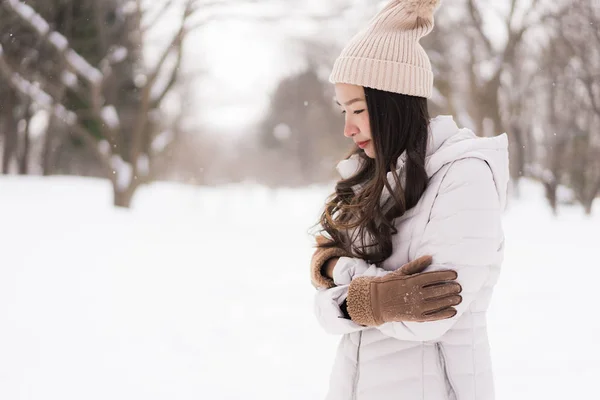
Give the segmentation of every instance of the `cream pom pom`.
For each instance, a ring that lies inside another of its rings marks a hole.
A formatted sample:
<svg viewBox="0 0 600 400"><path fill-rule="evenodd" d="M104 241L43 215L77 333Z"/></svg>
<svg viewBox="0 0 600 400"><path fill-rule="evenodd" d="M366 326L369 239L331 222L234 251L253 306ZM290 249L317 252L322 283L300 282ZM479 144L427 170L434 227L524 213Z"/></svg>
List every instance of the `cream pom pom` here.
<svg viewBox="0 0 600 400"><path fill-rule="evenodd" d="M426 19L432 19L434 12L439 5L441 0L406 0L406 4L408 9L407 11L412 14L417 14L418 17Z"/></svg>

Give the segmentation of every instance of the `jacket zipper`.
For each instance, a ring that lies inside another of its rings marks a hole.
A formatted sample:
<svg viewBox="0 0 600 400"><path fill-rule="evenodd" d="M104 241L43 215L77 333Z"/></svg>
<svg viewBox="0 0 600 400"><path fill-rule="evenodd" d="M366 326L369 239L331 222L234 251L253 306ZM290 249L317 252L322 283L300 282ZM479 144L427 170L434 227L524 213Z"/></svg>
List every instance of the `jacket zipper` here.
<svg viewBox="0 0 600 400"><path fill-rule="evenodd" d="M352 399L355 400L357 399L357 389L360 371L359 367L360 355L360 350L362 339L362 332L359 332L359 337L356 356L356 372L354 377L353 388Z"/></svg>
<svg viewBox="0 0 600 400"><path fill-rule="evenodd" d="M443 374L444 374L445 383L447 388L448 394L448 400L459 400L454 387L450 379L447 366L445 353L442 344L439 342L436 343L436 348L438 352L438 356Z"/></svg>

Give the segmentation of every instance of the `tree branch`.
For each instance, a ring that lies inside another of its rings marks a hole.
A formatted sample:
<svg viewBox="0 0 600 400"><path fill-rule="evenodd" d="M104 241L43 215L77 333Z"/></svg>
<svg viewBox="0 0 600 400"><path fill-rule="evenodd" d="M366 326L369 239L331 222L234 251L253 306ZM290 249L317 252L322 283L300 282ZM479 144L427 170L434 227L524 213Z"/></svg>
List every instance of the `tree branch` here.
<svg viewBox="0 0 600 400"><path fill-rule="evenodd" d="M80 124L75 114L69 110L44 91L24 78L18 73L13 70L6 61L4 55L2 46L0 44L0 72L5 78L11 87L23 95L27 97L59 119L63 121L92 149L102 162L103 167L110 170L110 159L109 155L99 149L97 140L87 129ZM111 176L110 172L107 176Z"/></svg>
<svg viewBox="0 0 600 400"><path fill-rule="evenodd" d="M149 76L143 89L141 95L141 99L132 133L132 144L130 150L130 157L134 170L134 175L137 175L138 168L137 158L141 151L143 134L147 126L148 114L152 105L152 93L154 86L166 60L171 52L175 49L180 52L183 41L187 32L186 25L187 20L194 12L195 0L187 0L185 8L181 20L179 29L163 52L152 72Z"/></svg>
<svg viewBox="0 0 600 400"><path fill-rule="evenodd" d="M506 22L507 24L507 28L508 32L511 32L512 30L512 23L513 19L516 9L517 0L511 0L511 5L509 14Z"/></svg>
<svg viewBox="0 0 600 400"><path fill-rule="evenodd" d="M584 77L586 78L581 79L585 87L589 97L593 111L599 116L600 116L600 105L597 100L593 88L594 84L594 80L588 76Z"/></svg>
<svg viewBox="0 0 600 400"><path fill-rule="evenodd" d="M61 64L67 66L66 70L73 71L87 82L89 89L89 101L91 108L95 115L96 119L103 121L102 108L105 102L102 93L102 88L105 77L101 72L90 64L82 57L70 47L68 40L62 35L56 31L52 31L48 23L37 13L29 6L18 0L3 0L2 4L4 5L24 22L60 55ZM116 134L114 127L107 124L101 124L102 134L114 142ZM99 12L99 8L97 6L94 11ZM82 95L81 91L75 93Z"/></svg>
<svg viewBox="0 0 600 400"><path fill-rule="evenodd" d="M494 49L489 39L486 35L483 30L483 21L480 13L474 0L468 0L467 5L468 10L472 20L474 26L480 38L483 42L486 48L490 54L494 54Z"/></svg>
<svg viewBox="0 0 600 400"><path fill-rule="evenodd" d="M179 72L181 65L183 56L182 45L183 41L180 41L178 45L176 60L167 83L163 89L161 90L159 94L154 96L151 100L151 108L157 108L161 103L166 95L172 88L177 81L179 76Z"/></svg>
<svg viewBox="0 0 600 400"><path fill-rule="evenodd" d="M82 57L69 47L69 42L65 37L56 31L51 31L48 23L37 13L29 6L18 0L3 0L2 4L10 11L16 15L48 44L57 51L60 56L65 59L67 65L84 79L91 87L100 86L104 77L101 72L92 66Z"/></svg>

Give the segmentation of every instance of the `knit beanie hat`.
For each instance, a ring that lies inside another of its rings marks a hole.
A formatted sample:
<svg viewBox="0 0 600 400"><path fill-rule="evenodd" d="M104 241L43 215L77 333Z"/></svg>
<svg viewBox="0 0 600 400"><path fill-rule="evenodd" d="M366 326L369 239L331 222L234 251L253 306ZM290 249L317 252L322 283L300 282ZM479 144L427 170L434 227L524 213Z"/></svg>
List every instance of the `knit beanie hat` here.
<svg viewBox="0 0 600 400"><path fill-rule="evenodd" d="M329 80L333 83L347 83L386 91L427 98L431 98L433 85L433 75L429 58L418 41L431 32L434 26L433 14L441 0L391 0L382 11L373 18L365 29L352 38L335 62Z"/></svg>

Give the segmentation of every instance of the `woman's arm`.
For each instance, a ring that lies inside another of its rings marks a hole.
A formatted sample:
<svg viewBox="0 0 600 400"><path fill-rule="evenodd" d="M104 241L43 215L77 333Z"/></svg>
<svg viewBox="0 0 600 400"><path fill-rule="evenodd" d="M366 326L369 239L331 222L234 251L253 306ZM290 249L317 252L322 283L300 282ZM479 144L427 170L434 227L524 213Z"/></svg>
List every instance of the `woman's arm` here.
<svg viewBox="0 0 600 400"><path fill-rule="evenodd" d="M423 256L404 265L397 270L392 272L370 265L360 259L341 257L333 273L337 287L318 290L315 303L317 318L326 331L333 333L348 333L370 327L376 327L387 321L407 320L416 321L429 321L452 317L457 312L452 306L460 302L460 285L452 281L457 278L455 271L421 273L432 264L431 256ZM429 288L433 283L436 288Z"/></svg>
<svg viewBox="0 0 600 400"><path fill-rule="evenodd" d="M369 328L355 323L351 320L347 310L346 298L348 293L349 285L354 277L365 276L384 276L389 272L368 263L361 259L350 257L344 250L337 248L329 248L317 247L311 259L311 281L317 290L314 301L314 310L318 321L326 332L334 334L345 334ZM322 236L316 236L317 246L324 244L328 240Z"/></svg>
<svg viewBox="0 0 600 400"><path fill-rule="evenodd" d="M468 158L455 162L448 170L434 204L417 253L417 257L424 254L433 255L433 265L428 269L432 271L450 267L458 273L458 282L462 287L462 303L456 306L457 314L449 319L423 323L408 322L383 324L378 329L387 335L403 340L422 341L438 339L451 329L482 291L492 289L498 275L503 257L504 237L501 224L502 209L497 192L506 188L497 188L490 168L485 161L475 158Z"/></svg>
<svg viewBox="0 0 600 400"><path fill-rule="evenodd" d="M458 282L462 287L462 303L456 306L456 315L449 319L427 322L389 322L377 327L383 334L403 340L422 341L437 339L447 332L456 322L481 291L487 289L486 283L497 276L503 254L503 235L501 225L501 209L497 191L489 166L482 160L471 158L458 161L449 169L432 210L430 219L421 241L417 256L432 254L434 263L427 271L435 271L449 268L458 272ZM315 299L315 307L318 320L327 332L334 333L348 333L368 328L345 319L343 302L347 299L349 286L353 279L359 276L385 276L389 272L368 264L361 259L343 257L338 260L333 271L333 280L338 286L331 289L319 289Z"/></svg>

